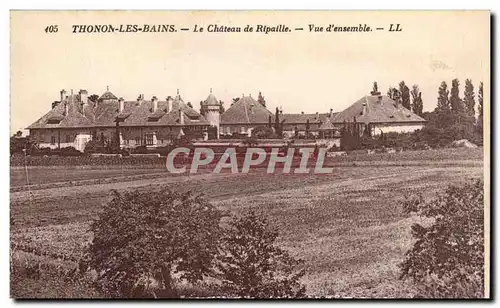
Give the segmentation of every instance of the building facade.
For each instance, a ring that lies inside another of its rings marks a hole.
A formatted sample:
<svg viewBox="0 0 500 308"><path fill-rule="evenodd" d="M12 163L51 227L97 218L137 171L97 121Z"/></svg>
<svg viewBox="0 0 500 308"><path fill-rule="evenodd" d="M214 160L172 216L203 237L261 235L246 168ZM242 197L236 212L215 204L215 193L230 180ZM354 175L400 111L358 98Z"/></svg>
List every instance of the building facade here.
<svg viewBox="0 0 500 308"><path fill-rule="evenodd" d="M106 143L118 137L121 148L134 148L138 146L157 147L166 145L175 139L188 134L200 139L207 138L206 130L211 125L206 119L193 109L186 105L179 94L175 98L169 97L161 102L155 95L149 100L145 100L143 95L139 95L135 101L126 101L122 98L118 98L108 90L99 97L96 102L89 99L85 90L81 90L78 94L67 95L66 91L62 90L60 100L52 103L52 109L29 127L30 135L41 147L58 148L73 146L79 151L83 151L87 142L91 140L99 140Z"/></svg>
<svg viewBox="0 0 500 308"><path fill-rule="evenodd" d="M95 101L89 100L87 90L80 90L78 94L68 94L64 89L60 93L60 100L53 102L52 109L29 127L30 135L41 147L58 148L73 147L82 152L89 140L100 140L105 144L118 139L121 148L134 148L141 145L150 148L165 146L178 138L187 135L196 140L208 140L208 129L216 129L213 139L226 138L243 138L252 135L252 130L258 126L273 127L276 117L273 113L251 96L243 95L221 114L222 102L217 100L211 91L200 107L201 114L185 104L178 91L175 97L168 96L165 100L160 100L155 96L146 101L141 93L135 101L126 101L122 98L118 98L108 89ZM360 128L360 134L369 129L372 136L392 132L411 132L423 128L426 121L397 102L379 93L372 93L363 97L341 112L334 113L332 108L328 113L298 114L290 114L279 111L278 119L282 125L284 138L314 138L336 140L340 140L342 128L348 123L356 123Z"/></svg>

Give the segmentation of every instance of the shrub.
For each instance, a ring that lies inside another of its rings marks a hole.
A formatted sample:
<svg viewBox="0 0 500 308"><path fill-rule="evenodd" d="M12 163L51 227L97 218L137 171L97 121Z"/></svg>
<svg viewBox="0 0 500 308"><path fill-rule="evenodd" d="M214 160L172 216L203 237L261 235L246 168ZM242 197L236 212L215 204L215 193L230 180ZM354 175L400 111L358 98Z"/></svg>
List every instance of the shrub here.
<svg viewBox="0 0 500 308"><path fill-rule="evenodd" d="M483 182L479 180L474 183L468 183L462 186L449 186L444 194L440 194L435 199L425 202L421 196L408 199L403 204L404 210L409 213L415 213L428 221L428 225L415 223L412 227L412 234L416 240L414 246L406 253L405 258L400 265L402 272L401 278L409 278L416 283L419 292L418 297L447 298L471 298L483 296L484 266L484 215Z"/></svg>
<svg viewBox="0 0 500 308"><path fill-rule="evenodd" d="M23 135L18 132L10 138L10 154L12 155L17 153L24 154L24 153L29 154L36 151L38 146L36 142L33 140L31 140L30 136L24 137L20 137Z"/></svg>
<svg viewBox="0 0 500 308"><path fill-rule="evenodd" d="M294 271L303 261L293 259L287 252L274 245L278 233L268 228L266 220L252 212L245 216L231 221L222 241L222 249L220 254L218 267L224 287L232 294L240 297L263 298L301 297L305 295L305 287L300 284L299 280L304 274L304 270Z"/></svg>
<svg viewBox="0 0 500 308"><path fill-rule="evenodd" d="M94 287L92 273L79 271L77 267L71 262L65 262L55 259L45 259L32 254L21 252L16 252L11 255L10 280L10 291L11 297L18 299L23 298L32 298L36 299L45 298L55 298L59 299L68 298L99 298L103 296Z"/></svg>
<svg viewBox="0 0 500 308"><path fill-rule="evenodd" d="M137 154L147 154L148 152L147 147L146 145L143 145L135 147L132 151L132 153Z"/></svg>
<svg viewBox="0 0 500 308"><path fill-rule="evenodd" d="M77 150L76 148L72 147L63 147L65 148L61 148L60 151L59 150L61 156L81 156L83 153Z"/></svg>
<svg viewBox="0 0 500 308"><path fill-rule="evenodd" d="M263 139L276 138L273 128L266 126L258 126L254 128L251 133L251 136L256 138L259 139Z"/></svg>
<svg viewBox="0 0 500 308"><path fill-rule="evenodd" d="M97 140L91 140L87 142L84 149L84 153L87 154L102 153L106 153L105 147L104 146L102 142Z"/></svg>
<svg viewBox="0 0 500 308"><path fill-rule="evenodd" d="M219 222L222 214L202 197L192 197L189 193L181 194L162 190L154 193L150 191L141 192L137 191L121 193L113 191L113 198L104 208L98 219L91 224L94 237L88 252L89 266L98 272L97 283L106 296L117 297L176 297L173 274L179 274L180 278L192 282L201 280L204 275L211 272L212 262L216 253L219 236Z"/></svg>

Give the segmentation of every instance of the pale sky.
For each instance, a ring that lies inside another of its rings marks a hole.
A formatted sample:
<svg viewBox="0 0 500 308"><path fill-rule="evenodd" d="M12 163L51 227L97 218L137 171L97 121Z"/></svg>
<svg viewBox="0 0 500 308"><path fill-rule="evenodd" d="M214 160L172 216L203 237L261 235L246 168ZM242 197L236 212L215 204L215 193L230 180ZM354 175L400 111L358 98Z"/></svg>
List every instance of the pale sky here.
<svg viewBox="0 0 500 308"><path fill-rule="evenodd" d="M450 87L452 78L460 78L462 98L466 78L471 78L477 90L480 80L485 83L485 92L489 92L490 52L490 16L488 11L407 12L387 11L380 12L370 11L245 12L90 11L11 12L11 120L10 127L12 132L25 128L49 111L53 101L58 100L60 89L72 90L87 89L90 94L103 94L107 85L116 96L131 100L143 93L148 100L154 95L163 100L178 89L185 102L190 101L197 111L212 87L215 96L229 107L232 98L244 94L256 97L261 90L271 111L281 105L285 113L327 113L331 107L337 113L371 91L373 81L377 81L381 92L385 94L389 86L396 86L403 79L408 86L418 84L422 92L425 110L432 110L436 105L437 89L444 79ZM286 25L293 29L291 33L197 33L179 31L175 33L124 33L72 34L72 24L111 24L115 26L131 24L168 24L193 29L195 24L206 28L210 24L244 27L248 24ZM361 33L309 33L308 25L358 26L365 23L373 28L380 27L387 29L391 23L401 25L403 32L376 31ZM43 30L50 25L58 25L58 33L47 33ZM304 31L293 31L300 26Z"/></svg>

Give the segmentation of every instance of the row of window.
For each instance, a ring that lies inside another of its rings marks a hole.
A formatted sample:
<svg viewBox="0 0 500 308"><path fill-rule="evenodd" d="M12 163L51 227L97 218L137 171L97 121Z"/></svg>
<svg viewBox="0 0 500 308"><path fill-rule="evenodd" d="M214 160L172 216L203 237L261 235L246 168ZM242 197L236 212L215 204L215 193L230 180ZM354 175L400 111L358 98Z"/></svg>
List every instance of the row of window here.
<svg viewBox="0 0 500 308"><path fill-rule="evenodd" d="M145 144L148 145L153 145L155 144L154 141L153 134L147 134L145 137ZM141 142L141 138L140 137L136 137L135 139L135 143L136 145L141 144L143 144L143 142ZM156 139L157 143L156 144L163 144L165 140L161 139ZM125 145L129 145L130 144L130 140L126 139L122 141Z"/></svg>
<svg viewBox="0 0 500 308"><path fill-rule="evenodd" d="M154 145L154 141L153 134L147 134L145 140L146 145ZM55 145L57 142L56 136L51 136L50 143L51 145ZM66 136L66 143L70 143L74 141L74 140L75 139L70 136ZM140 137L136 137L135 140L135 144L142 144L141 139ZM164 140L162 139L157 139L157 143L159 144L163 144ZM124 142L127 146L129 144L129 140L124 140ZM106 136L105 141L105 142L109 142L111 140L107 137Z"/></svg>
<svg viewBox="0 0 500 308"><path fill-rule="evenodd" d="M232 127L231 126L227 126L221 130L221 132L225 132L227 134L231 134L233 132L238 132L238 130L236 126ZM247 132L247 128L242 126L240 129L239 133L244 134L248 133Z"/></svg>

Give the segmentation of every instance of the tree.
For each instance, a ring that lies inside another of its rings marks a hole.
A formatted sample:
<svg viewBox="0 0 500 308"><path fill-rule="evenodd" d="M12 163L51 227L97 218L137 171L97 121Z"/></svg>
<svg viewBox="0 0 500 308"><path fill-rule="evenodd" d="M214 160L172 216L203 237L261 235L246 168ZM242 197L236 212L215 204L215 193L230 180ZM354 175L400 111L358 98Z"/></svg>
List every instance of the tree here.
<svg viewBox="0 0 500 308"><path fill-rule="evenodd" d="M445 81L443 81L438 89L438 93L437 106L435 110L436 115L436 119L435 124L437 128L447 128L453 126L456 119L452 113L450 105L449 92L447 85Z"/></svg>
<svg viewBox="0 0 500 308"><path fill-rule="evenodd" d="M401 94L399 90L395 88L391 87L390 87L387 93L388 97L395 101L395 102L398 107L401 103Z"/></svg>
<svg viewBox="0 0 500 308"><path fill-rule="evenodd" d="M453 79L452 82L452 86L450 92L450 99L449 97L451 110L452 111L454 115L460 118L461 114L464 110L463 106L463 102L459 96L459 80L457 79Z"/></svg>
<svg viewBox="0 0 500 308"><path fill-rule="evenodd" d="M38 146L36 142L32 140L30 136L22 137L22 133L21 131L17 131L14 135L10 137L10 154L21 153L30 154L38 150Z"/></svg>
<svg viewBox="0 0 500 308"><path fill-rule="evenodd" d="M224 103L221 99L219 102L219 114L222 115L225 111Z"/></svg>
<svg viewBox="0 0 500 308"><path fill-rule="evenodd" d="M399 84L399 91L401 95L401 102L403 107L409 110L411 109L410 106L411 105L410 98L410 91L408 87L403 80Z"/></svg>
<svg viewBox="0 0 500 308"><path fill-rule="evenodd" d="M95 103L99 101L98 100L100 96L96 94L93 94L89 96L88 99L93 102Z"/></svg>
<svg viewBox="0 0 500 308"><path fill-rule="evenodd" d="M283 125L285 121L284 118L280 123L279 115L280 113L278 107L276 107L275 120L274 127L276 136L279 138L281 138L283 134Z"/></svg>
<svg viewBox="0 0 500 308"><path fill-rule="evenodd" d="M272 138L274 133L272 128L270 128L266 126L258 126L254 128L251 133L252 137L263 139Z"/></svg>
<svg viewBox="0 0 500 308"><path fill-rule="evenodd" d="M422 94L419 89L418 85L414 84L412 88L411 94L413 102L413 109L412 111L416 114L420 116L422 116L423 111L423 107Z"/></svg>
<svg viewBox="0 0 500 308"><path fill-rule="evenodd" d="M387 92L387 96L393 100L395 99L396 93L398 90L393 87L389 87L388 91Z"/></svg>
<svg viewBox="0 0 500 308"><path fill-rule="evenodd" d="M92 139L85 144L84 153L87 154L102 153L106 153L106 149L103 143L103 142L100 141L96 139Z"/></svg>
<svg viewBox="0 0 500 308"><path fill-rule="evenodd" d="M478 130L482 136L483 130L483 82L480 82L478 92L478 113L477 126Z"/></svg>
<svg viewBox="0 0 500 308"><path fill-rule="evenodd" d="M425 201L422 195L407 198L403 204L404 211L408 213L415 213L428 223L424 224L416 223L411 226L412 234L416 241L411 249L406 253L403 261L400 265L401 271L401 278L411 279L416 285L419 292L418 296L429 298L478 298L483 297L484 275L484 185L482 181L478 181L459 185L451 185L442 193L432 200Z"/></svg>
<svg viewBox="0 0 500 308"><path fill-rule="evenodd" d="M259 93L257 102L258 101L263 107L266 107L266 103L265 99L262 95L260 91Z"/></svg>
<svg viewBox="0 0 500 308"><path fill-rule="evenodd" d="M445 81L443 81L440 86L438 90L437 109L438 112L447 112L451 110L450 106L449 97L449 92L447 89L447 85Z"/></svg>
<svg viewBox="0 0 500 308"><path fill-rule="evenodd" d="M203 101L200 101L200 115L205 116L206 112L206 109L204 105Z"/></svg>
<svg viewBox="0 0 500 308"><path fill-rule="evenodd" d="M240 218L235 218L230 222L221 242L222 246L218 266L223 285L229 292L239 297L262 298L297 298L305 295L305 287L299 281L306 271L298 269L302 262L291 257L288 252L274 245L279 233L270 229L267 220L262 216L252 211Z"/></svg>
<svg viewBox="0 0 500 308"><path fill-rule="evenodd" d="M475 117L475 102L474 87L471 80L470 79L466 79L465 83L464 100L465 108L468 116L473 117Z"/></svg>
<svg viewBox="0 0 500 308"><path fill-rule="evenodd" d="M217 134L218 130L216 126L209 126L207 130L207 136L209 140L213 140L217 139Z"/></svg>
<svg viewBox="0 0 500 308"><path fill-rule="evenodd" d="M204 275L211 273L220 237L220 227L221 212L202 197L194 197L189 192L182 194L164 190L152 191L112 192L113 198L104 208L98 219L93 221L90 228L94 236L88 251L88 265L97 272L97 284L108 297L172 297L176 296L172 275L178 273L182 279L192 282L200 281Z"/></svg>
<svg viewBox="0 0 500 308"><path fill-rule="evenodd" d="M380 92L378 90L378 85L376 81L374 82L373 83L373 88L371 92L371 95L380 95Z"/></svg>

